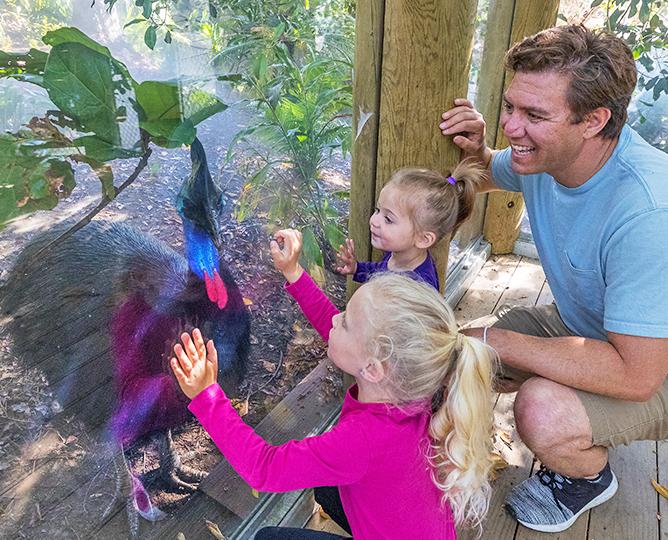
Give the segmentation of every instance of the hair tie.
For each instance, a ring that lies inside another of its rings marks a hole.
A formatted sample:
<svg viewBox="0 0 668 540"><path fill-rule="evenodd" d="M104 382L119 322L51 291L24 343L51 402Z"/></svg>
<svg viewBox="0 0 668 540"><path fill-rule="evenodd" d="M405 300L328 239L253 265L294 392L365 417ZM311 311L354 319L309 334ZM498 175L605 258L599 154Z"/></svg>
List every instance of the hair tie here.
<svg viewBox="0 0 668 540"><path fill-rule="evenodd" d="M454 177L450 176L449 175L446 179L449 184L455 185L457 181Z"/></svg>

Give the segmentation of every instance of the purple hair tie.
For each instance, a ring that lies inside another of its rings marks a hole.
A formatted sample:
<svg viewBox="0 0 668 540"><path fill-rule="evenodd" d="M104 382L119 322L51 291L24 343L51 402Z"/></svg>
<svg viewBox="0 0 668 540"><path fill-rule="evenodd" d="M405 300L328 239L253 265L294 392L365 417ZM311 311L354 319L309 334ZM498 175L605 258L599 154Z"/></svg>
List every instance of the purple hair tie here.
<svg viewBox="0 0 668 540"><path fill-rule="evenodd" d="M456 180L454 177L450 176L448 176L446 180L447 180L449 184L455 185L457 181Z"/></svg>

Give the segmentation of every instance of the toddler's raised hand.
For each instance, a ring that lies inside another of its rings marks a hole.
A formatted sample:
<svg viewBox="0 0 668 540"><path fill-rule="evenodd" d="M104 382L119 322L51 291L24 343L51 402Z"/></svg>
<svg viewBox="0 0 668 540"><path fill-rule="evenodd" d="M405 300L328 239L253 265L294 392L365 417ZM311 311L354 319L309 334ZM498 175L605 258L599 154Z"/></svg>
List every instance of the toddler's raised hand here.
<svg viewBox="0 0 668 540"><path fill-rule="evenodd" d="M270 243L270 250L275 268L283 274L286 280L290 283L296 282L302 275L303 269L299 263L299 259L302 247L302 236L300 232L294 229L284 229L274 233L274 238Z"/></svg>
<svg viewBox="0 0 668 540"><path fill-rule="evenodd" d="M218 363L216 350L212 340L208 341L205 346L200 330L196 328L192 333L192 338L187 332L181 335L182 345L177 343L174 347L175 357L171 358L170 365L182 390L188 398L192 399L209 386L217 381Z"/></svg>
<svg viewBox="0 0 668 540"><path fill-rule="evenodd" d="M346 275L355 273L357 269L357 262L355 252L354 241L349 238L345 240L345 245L340 245L337 254L337 265L336 270L340 273Z"/></svg>

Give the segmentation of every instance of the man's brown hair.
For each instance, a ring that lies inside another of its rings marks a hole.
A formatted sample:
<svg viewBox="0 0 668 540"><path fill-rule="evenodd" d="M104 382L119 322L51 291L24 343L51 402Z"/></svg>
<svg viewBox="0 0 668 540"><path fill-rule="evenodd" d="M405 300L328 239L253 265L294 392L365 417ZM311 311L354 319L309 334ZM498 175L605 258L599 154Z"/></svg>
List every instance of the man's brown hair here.
<svg viewBox="0 0 668 540"><path fill-rule="evenodd" d="M603 138L613 139L618 136L627 118L627 108L636 85L637 71L632 52L623 40L605 32L593 31L581 25L568 25L548 29L526 38L512 47L507 53L505 59L506 68L514 72L533 72L554 71L571 76L566 98L572 113L572 121L579 124L588 113L600 107L611 110L611 117L600 133Z"/></svg>

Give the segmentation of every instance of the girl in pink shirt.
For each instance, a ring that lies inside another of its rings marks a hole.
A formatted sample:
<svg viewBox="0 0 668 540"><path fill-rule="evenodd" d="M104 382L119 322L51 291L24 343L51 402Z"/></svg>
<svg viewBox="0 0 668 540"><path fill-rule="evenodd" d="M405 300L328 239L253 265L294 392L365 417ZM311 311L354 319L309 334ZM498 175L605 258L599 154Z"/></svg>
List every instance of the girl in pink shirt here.
<svg viewBox="0 0 668 540"><path fill-rule="evenodd" d="M182 335L171 364L182 390L192 400L189 406L235 470L257 491L278 492L322 486L338 486L341 502L355 540L422 538L432 540L456 539L455 525L478 525L487 511L490 493L491 448L493 417L492 387L495 353L487 345L458 331L451 309L433 287L389 271L375 276L352 296L344 313L338 311L298 263L302 240L299 231L287 230L277 232L270 246L275 266L288 280L287 288L321 336L328 341L328 356L341 370L355 377L356 382L346 394L338 424L324 434L276 446L269 445L242 421L216 381L217 354L212 341L205 343L198 329ZM256 539L283 538L340 538L334 535L298 529L266 528L257 533Z"/></svg>

